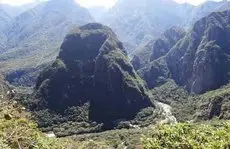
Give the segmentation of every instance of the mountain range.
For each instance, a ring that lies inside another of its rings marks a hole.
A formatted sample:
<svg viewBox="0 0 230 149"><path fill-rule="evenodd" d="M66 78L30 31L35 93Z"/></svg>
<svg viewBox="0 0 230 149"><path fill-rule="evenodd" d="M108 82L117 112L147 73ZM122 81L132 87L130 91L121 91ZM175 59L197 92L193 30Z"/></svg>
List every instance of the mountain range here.
<svg viewBox="0 0 230 149"><path fill-rule="evenodd" d="M126 148L131 145L136 145L129 148L137 148L139 144L144 148L153 148L157 146L167 148L197 148L202 145L209 145L205 148L219 148L220 139L222 147L229 142L229 124L226 120L230 118L229 106L230 84L230 2L226 1L216 2L208 1L198 6L194 6L186 3L180 4L170 0L118 0L114 7L109 9L99 8L84 8L73 0L52 0L16 8L0 4L0 95L0 120L8 128L15 126L24 127L20 130L34 130L37 134L32 136L32 144L27 137L23 143L28 146L46 143L51 140L39 137L41 132L48 132L58 137L72 136L74 141L95 140L100 142L100 138L113 148ZM8 134L13 135L11 131L2 135L4 126L0 131L0 144L9 144L14 148L28 148L21 145L23 138L12 139L8 137L2 141L1 137ZM100 148L89 141L91 146L86 148ZM195 129L199 134L192 133L190 129ZM26 124L31 120L37 124ZM147 135L151 139L146 139L143 135ZM213 120L219 121L217 126ZM199 144L191 143L192 141L199 142ZM154 136L149 132L155 131ZM212 125L206 128L207 123Z"/></svg>
<svg viewBox="0 0 230 149"><path fill-rule="evenodd" d="M6 44L7 46L4 51L0 56L0 60L3 65L1 69L5 72L11 72L6 78L11 82L16 82L19 84L23 84L30 85L34 82L36 78L39 73L41 67L53 61L57 55L61 43L67 33L75 26L84 24L93 21L92 17L90 15L87 10L79 5L73 0L54 0L42 3L18 16L11 20L7 28L4 32L6 36ZM35 75L34 72L38 72Z"/></svg>
<svg viewBox="0 0 230 149"><path fill-rule="evenodd" d="M131 57L138 54L134 53L139 49L143 49L142 47L159 37L167 29L174 26L189 26L202 17L213 11L228 9L229 2L207 2L197 7L187 4L179 4L170 0L163 1L153 0L146 0L142 2L137 1L131 5L129 0L121 0L117 2L115 6L108 10L101 8L92 8L88 10L80 6L73 0L64 1L62 0L53 0L30 6L21 7L14 10L7 9L8 12L2 12L3 17L2 21L7 24L6 27L1 27L0 30L2 33L0 44L1 52L0 58L1 66L1 70L6 76L7 80L16 85L25 85L30 86L35 84L36 77L43 68L52 63L58 54L59 48L63 39L71 28L91 22L95 20L106 24L112 28L124 44L125 48ZM130 9L136 11L126 11ZM6 8L5 6L1 8Z"/></svg>
<svg viewBox="0 0 230 149"><path fill-rule="evenodd" d="M206 91L218 88L222 85L227 84L229 79L228 72L228 61L229 38L228 34L229 30L229 11L224 11L223 13L219 12L213 13L195 23L193 27L183 38L179 38L180 40L172 46L171 43L164 40L166 43L164 46L164 55L161 51L157 51L154 49L162 49L160 44L155 44L153 47L152 56L147 64L141 68L140 73L146 80L150 87L152 88L162 83L168 78L172 78L180 85L184 86L189 92L200 93L206 92ZM167 37L173 36L175 38L177 37L171 33ZM162 54L162 56L156 59L159 54ZM167 47L171 47L170 51Z"/></svg>
<svg viewBox="0 0 230 149"><path fill-rule="evenodd" d="M158 37L167 29L171 27L176 26L190 28L196 21L214 11L224 10L225 9L229 9L229 2L225 1L217 2L212 1L204 3L198 6L194 6L186 3L182 4L179 4L172 0L146 0L142 1L134 0L136 1L126 0L119 0L99 21L104 23L111 27L116 32L123 42L128 43L134 45L138 45L144 42ZM133 11L126 11L128 10L135 10Z"/></svg>

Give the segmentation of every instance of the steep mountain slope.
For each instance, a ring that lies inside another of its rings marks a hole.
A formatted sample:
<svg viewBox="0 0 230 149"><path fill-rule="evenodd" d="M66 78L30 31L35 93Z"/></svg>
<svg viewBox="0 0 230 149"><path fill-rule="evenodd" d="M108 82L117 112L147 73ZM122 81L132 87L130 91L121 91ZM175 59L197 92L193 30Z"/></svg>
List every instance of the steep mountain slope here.
<svg viewBox="0 0 230 149"><path fill-rule="evenodd" d="M137 0L119 0L115 6L105 15L101 21L107 24L118 34L122 41L134 44L139 44L143 41L152 37L157 37L163 33L167 29L175 25L181 25L193 8L193 6L186 4L179 4L171 0L145 0L141 1Z"/></svg>
<svg viewBox="0 0 230 149"><path fill-rule="evenodd" d="M228 1L222 1L218 2L214 1L208 1L198 6L194 9L193 10L190 15L187 23L187 27L193 26L195 22L202 18L203 17L207 16L208 15L213 12L218 11L222 11L230 9L230 2Z"/></svg>
<svg viewBox="0 0 230 149"><path fill-rule="evenodd" d="M173 26L177 26L189 28L194 25L195 22L211 13L215 11L222 11L230 8L230 2L224 1L219 2L209 1L202 4L198 6L193 6L187 3L181 4L176 3L172 0L146 0L142 1L134 0L136 1L126 0L119 0L114 7L113 7L107 12L103 16L103 17L98 21L108 25L116 32L123 42L131 44L136 46L153 38L157 38L167 29Z"/></svg>
<svg viewBox="0 0 230 149"><path fill-rule="evenodd" d="M0 4L0 53L3 53L6 49L7 42L7 38L4 31L6 31L9 25L9 24L13 18L19 15L25 11L35 6L38 3L31 3L31 4L19 6L12 6L4 4Z"/></svg>
<svg viewBox="0 0 230 149"><path fill-rule="evenodd" d="M202 93L206 91L218 88L222 85L227 84L229 80L229 67L230 63L229 58L229 38L230 38L229 34L230 30L229 26L230 22L230 11L226 11L222 12L215 12L204 18L195 23L195 24L191 31L183 38L164 56L148 65L148 67L143 68L140 72L147 82L153 77L166 81L167 78L171 78L175 80L177 84L186 88L189 92L198 93ZM156 84L151 84L150 87L154 87Z"/></svg>
<svg viewBox="0 0 230 149"><path fill-rule="evenodd" d="M7 37L7 51L0 55L0 60L3 65L4 66L0 69L5 72L11 72L7 78L12 82L21 83L31 85L35 77L32 73L48 63L53 61L57 55L59 47L66 34L73 26L80 25L93 21L90 15L86 9L81 7L73 0L52 0L47 2L43 3L28 11L18 16L11 22L9 27L5 33Z"/></svg>
<svg viewBox="0 0 230 149"><path fill-rule="evenodd" d="M0 8L0 28L2 32L3 27L4 27L8 24L11 19L11 17L8 13L7 15L7 12L4 12L6 11Z"/></svg>
<svg viewBox="0 0 230 149"><path fill-rule="evenodd" d="M137 66L139 61L139 67L136 67L136 69L139 69L143 67L152 61L155 60L168 53L169 51L176 43L178 41L185 35L185 31L181 28L177 27L173 27L169 29L168 29L158 38L154 40L150 40L150 41L137 47L137 49L129 55L134 56L132 64L135 66Z"/></svg>
<svg viewBox="0 0 230 149"><path fill-rule="evenodd" d="M230 36L229 35L230 30L229 26L230 22L230 11L223 11L225 12L214 13L202 19L195 24L191 32L186 35L183 40L177 43L177 44L169 53L166 60L168 64L169 68L172 73L172 77L176 80L177 83L181 85L185 85L190 92L199 93L205 92L205 91L218 88L228 82L229 78L229 55Z"/></svg>
<svg viewBox="0 0 230 149"><path fill-rule="evenodd" d="M149 112L156 116L153 113L156 109L155 105L151 100L144 82L137 74L130 63L121 43L111 29L100 24L88 24L76 29L66 37L61 47L61 50L57 59L51 66L43 71L39 77L36 86L32 108L37 111L41 110L42 111L48 109L56 113L62 114L63 118L74 122L83 123L95 122L103 124L103 129L111 129L118 125L119 121L126 121L134 119L137 114L144 108L151 107ZM79 113L70 113L71 106L73 110L76 108ZM48 126L52 126L55 123L48 123ZM76 119L71 118L75 114ZM39 117L44 117L40 113ZM86 125L91 127L92 124ZM37 122L41 122L41 118Z"/></svg>
<svg viewBox="0 0 230 149"><path fill-rule="evenodd" d="M35 3L31 3L33 4L18 6L12 6L5 4L0 4L0 29L1 31L5 29L5 27L7 27L8 26L10 21L15 17L19 15L25 11L35 6L37 4Z"/></svg>
<svg viewBox="0 0 230 149"><path fill-rule="evenodd" d="M0 53L2 53L2 52L5 47L6 37L4 33L3 32L4 27L7 26L7 25L11 19L11 18L4 10L0 8Z"/></svg>

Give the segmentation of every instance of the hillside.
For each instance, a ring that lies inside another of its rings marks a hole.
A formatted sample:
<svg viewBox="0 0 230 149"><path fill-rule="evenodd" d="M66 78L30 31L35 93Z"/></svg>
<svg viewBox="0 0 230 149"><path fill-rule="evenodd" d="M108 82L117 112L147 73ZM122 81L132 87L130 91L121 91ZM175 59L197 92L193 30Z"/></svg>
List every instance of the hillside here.
<svg viewBox="0 0 230 149"><path fill-rule="evenodd" d="M44 66L55 60L59 50L60 45L68 31L75 26L80 25L91 22L92 18L86 9L81 7L73 0L63 1L65 0L53 0L46 2L42 3L20 15L14 18L11 22L9 26L5 31L6 36L7 40L7 44L6 51L0 55L0 61L2 64L1 71L8 73L7 80L18 85L33 85L36 77L37 77L41 69Z"/></svg>
<svg viewBox="0 0 230 149"><path fill-rule="evenodd" d="M185 34L185 32L182 28L176 27L175 26L171 28L166 30L160 37L155 39L156 40L151 40L138 46L136 50L133 51L130 55L134 57L133 62L134 67L136 65L134 60L139 61L140 61L139 67L136 69L139 69L143 67L147 64L154 60L155 60L168 53L171 48L175 45L177 41L181 39Z"/></svg>
<svg viewBox="0 0 230 149"><path fill-rule="evenodd" d="M187 23L187 27L189 27L193 26L195 22L204 17L208 15L213 12L218 11L222 11L230 9L230 2L228 1L222 1L218 2L214 1L207 1L194 8L193 11L191 13Z"/></svg>
<svg viewBox="0 0 230 149"><path fill-rule="evenodd" d="M35 84L36 78L42 69L53 62L58 54L59 48L63 39L68 31L75 26L81 25L94 21L90 15L91 12L94 18L98 21L108 25L116 32L121 40L124 44L126 50L131 56L140 54L147 55L149 54L148 50L144 50L152 46L152 41L158 39L166 30L175 25L189 28L196 21L202 17L208 15L210 12L228 9L229 2L207 2L197 7L192 6L188 4L178 4L175 2L170 0L162 1L156 1L146 0L140 4L136 1L135 5L130 5L129 0L121 0L112 8L107 11L103 8L91 8L88 11L77 4L72 0L65 1L61 0L51 0L51 1L15 8L14 9L5 4L0 10L4 10L2 18L0 12L1 21L3 21L0 26L2 25L7 22L7 27L2 32L0 27L0 47L1 51L0 60L0 71L4 73L8 81L15 85L31 86ZM146 63L148 59L142 58L141 63ZM125 11L130 9L135 11ZM3 15L5 11L8 15Z"/></svg>
<svg viewBox="0 0 230 149"><path fill-rule="evenodd" d="M36 3L16 7L0 4L0 149L230 149L230 13L230 2L225 0L221 1L207 1L197 6L193 6L187 3L180 4L172 0L118 0L114 7L107 9L107 2L102 2L104 7L89 7L96 5L100 5L100 1L84 1L68 0L36 0ZM82 2L89 8L84 8ZM102 23L92 23L98 21Z"/></svg>
<svg viewBox="0 0 230 149"><path fill-rule="evenodd" d="M209 90L216 89L223 85L227 84L229 79L228 73L229 57L228 52L229 38L228 34L229 30L229 11L222 12L216 12L209 15L196 22L191 31L186 34L185 37L178 41L166 55L156 60L151 62L148 66L144 68L139 71L140 73L147 82L148 86L152 88L160 84L156 83L150 83L151 78L156 78L152 80L159 80L159 82L165 82L167 78L171 78L175 80L178 85L185 87L187 91L194 93L202 93Z"/></svg>
<svg viewBox="0 0 230 149"><path fill-rule="evenodd" d="M142 1L134 0L136 1L126 0L120 0L114 7L110 9L101 20L104 23L108 25L118 34L120 39L124 42L127 42L131 44L137 45L146 40L151 38L160 36L165 30L173 26L182 24L185 19L186 19L190 12L193 8L193 6L188 4L179 4L171 0L160 1L156 0L146 0ZM135 10L133 11L126 11L128 10Z"/></svg>
<svg viewBox="0 0 230 149"><path fill-rule="evenodd" d="M99 19L97 21L101 22L111 27L116 33L123 42L130 44L136 48L137 46L150 40L154 40L155 38L159 38L166 30L174 26L184 27L185 29L189 29L193 26L195 22L213 12L218 11L222 11L230 8L229 6L230 2L221 1L219 2L211 1L205 2L198 6L194 6L187 3L179 4L172 0L163 0L165 1L157 0L149 0L139 1L123 0L119 0L114 7L105 12L103 16ZM132 51L134 49L128 49L128 53ZM128 10L136 10L134 11L126 11Z"/></svg>
<svg viewBox="0 0 230 149"><path fill-rule="evenodd" d="M35 91L32 98L27 103L37 116L36 118L40 127L48 129L53 129L61 135L68 135L77 133L94 132L110 129L117 127L130 126L124 123L135 123L136 125L151 124L163 118L158 111L162 107L154 102L146 87L145 83L137 74L130 63L121 43L111 29L103 25L94 23L86 25L76 29L66 37L61 47L61 50L55 62L43 71L38 78ZM62 131L58 128L71 122L72 127ZM56 121L62 118L62 122L57 125ZM76 128L75 132L72 128Z"/></svg>

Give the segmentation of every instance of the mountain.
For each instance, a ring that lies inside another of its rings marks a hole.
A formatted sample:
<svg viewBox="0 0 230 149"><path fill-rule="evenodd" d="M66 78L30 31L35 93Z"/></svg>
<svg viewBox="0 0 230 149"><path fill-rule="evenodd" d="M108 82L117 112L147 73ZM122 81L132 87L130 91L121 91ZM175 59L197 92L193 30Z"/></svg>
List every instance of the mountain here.
<svg viewBox="0 0 230 149"><path fill-rule="evenodd" d="M229 80L229 45L229 33L230 15L230 11L224 11L222 12L214 12L207 16L196 22L192 29L180 40L173 46L167 54L160 58L152 62L147 66L139 71L142 76L146 80L148 84L151 88L155 86L160 82L165 82L169 78L174 79L177 84L185 87L187 91L194 93L203 93L209 90L216 89L223 85L227 84ZM159 82L154 81L152 84L151 81L154 77L154 80L159 80Z"/></svg>
<svg viewBox="0 0 230 149"><path fill-rule="evenodd" d="M173 26L180 25L185 21L191 12L193 10L194 6L187 4L179 4L171 0L145 0L141 1L137 0L119 0L114 7L109 10L102 19L102 22L108 25L118 34L122 41L130 43L137 45L144 41L145 41L154 37L158 37L167 29Z"/></svg>
<svg viewBox="0 0 230 149"><path fill-rule="evenodd" d="M6 26L9 22L11 20L11 16L5 11L6 10L0 9L0 22L1 20L0 25L0 29L2 30L4 26Z"/></svg>
<svg viewBox="0 0 230 149"><path fill-rule="evenodd" d="M94 23L95 24L87 24L76 29L66 37L61 47L61 50L55 62L49 67L42 72L38 78L34 95L31 106L33 110L40 111L39 117L42 117L41 111L48 109L54 113L65 115L63 119L70 117L73 113L68 112L71 107L78 109L78 114L75 112L76 119L71 118L71 121L76 122L95 122L103 125L102 129L111 129L117 126L120 121L126 121L134 119L141 110L149 107L151 110L150 114L157 109L156 104L152 102L144 81L136 73L128 59L127 55L123 48L123 46L111 29L103 25ZM50 123L47 125L51 126L55 123ZM38 122L43 121L39 118ZM92 127L92 123L88 125Z"/></svg>
<svg viewBox="0 0 230 149"><path fill-rule="evenodd" d="M116 4L103 15L99 21L111 27L118 35L123 42L131 44L136 47L141 44L159 37L164 31L174 26L184 27L187 29L191 28L195 22L211 13L215 11L222 11L230 8L230 2L226 1L217 2L213 1L208 1L198 6L194 6L187 3L179 4L172 0L146 0L142 1L134 0L119 0Z"/></svg>
<svg viewBox="0 0 230 149"><path fill-rule="evenodd" d="M11 22L9 27L5 31L7 39L7 47L4 53L1 53L0 60L3 65L4 66L0 69L8 74L7 79L13 83L27 85L32 85L38 73L33 73L36 71L40 71L40 68L44 66L53 61L56 57L58 53L59 49L61 43L68 31L75 26L82 25L93 21L92 18L87 10L79 5L73 0L52 0L47 2L42 3L20 15L14 18Z"/></svg>
<svg viewBox="0 0 230 149"><path fill-rule="evenodd" d="M40 32L43 31L43 35L44 34L49 37L50 35L55 32L49 27L63 27L62 29L62 33L58 33L61 35L66 33L71 26L72 25L77 25L87 23L87 21L91 20L91 16L89 14L87 10L81 7L73 0L66 0L68 1L60 0L51 0L51 1L41 4L35 8L25 13L24 13L13 20L12 24L7 32L8 38L8 42L12 43L10 44L16 45L20 42L26 42L28 37L32 38ZM49 31L49 35L48 33L44 33L48 28ZM15 33L19 33L18 36L14 36ZM55 39L55 35L53 38ZM78 14L78 16L75 15Z"/></svg>
<svg viewBox="0 0 230 149"><path fill-rule="evenodd" d="M35 2L31 3L19 6L13 6L6 4L0 4L0 9L5 11L11 18L13 18L30 9L34 7L39 4L38 2Z"/></svg>
<svg viewBox="0 0 230 149"><path fill-rule="evenodd" d="M194 25L195 22L204 17L208 15L213 12L218 11L222 11L230 9L230 2L228 1L219 1L221 2L213 1L207 1L205 2L193 9L193 10L190 15L188 20L187 25L188 28Z"/></svg>
<svg viewBox="0 0 230 149"><path fill-rule="evenodd" d="M37 6L37 3L33 3L29 4L20 6L12 6L5 4L0 4L0 53L2 53L6 47L6 43L7 43L6 41L7 39L4 31L7 30L9 24L13 18L19 15L29 9L35 7L36 4Z"/></svg>
<svg viewBox="0 0 230 149"><path fill-rule="evenodd" d="M139 61L139 67L135 67L135 69L139 69L143 67L147 64L154 60L155 60L168 53L169 51L176 43L178 41L185 35L185 31L182 28L176 27L175 26L171 28L166 30L160 37L154 40L150 40L149 42L141 44L142 45L138 46L136 50L129 55L133 56L132 64L135 66L137 66Z"/></svg>
<svg viewBox="0 0 230 149"><path fill-rule="evenodd" d="M13 6L5 4L0 4L0 31L4 31L7 27L12 19L17 16L30 9L36 6L38 4L36 3L32 3L30 4L19 6Z"/></svg>
<svg viewBox="0 0 230 149"><path fill-rule="evenodd" d="M2 52L5 47L6 36L4 35L3 30L4 27L7 26L7 25L11 19L11 18L4 10L0 9L0 53Z"/></svg>
<svg viewBox="0 0 230 149"><path fill-rule="evenodd" d="M0 67L1 71L5 73L8 81L16 85L33 85L40 70L47 66L47 64L51 64L58 54L59 47L67 32L76 25L82 25L93 21L93 20L88 11L76 4L74 0L70 0L66 1L62 0L52 0L40 4L26 12L12 19L8 20L8 17L4 18L5 22L9 22L6 29L5 28L1 34L0 46L1 50L0 61L1 65ZM165 30L175 25L183 26L187 26L202 16L206 15L212 11L228 8L229 2L224 2L206 3L203 5L196 8L188 4L177 4L176 2L169 0L160 1L156 0L146 0L140 3L139 1L134 2L129 0L119 0L117 4L106 13L104 8L93 8L89 10L97 20L103 22L111 27L118 34L119 38L123 41L125 48L131 56L137 51L138 53L133 55L150 54L147 51L141 49L150 49L152 41L153 41L160 37ZM148 59L143 59L140 63L146 63ZM126 11L128 10L137 10L135 11ZM134 3L134 5L130 5L130 3ZM79 13L79 17L75 15Z"/></svg>

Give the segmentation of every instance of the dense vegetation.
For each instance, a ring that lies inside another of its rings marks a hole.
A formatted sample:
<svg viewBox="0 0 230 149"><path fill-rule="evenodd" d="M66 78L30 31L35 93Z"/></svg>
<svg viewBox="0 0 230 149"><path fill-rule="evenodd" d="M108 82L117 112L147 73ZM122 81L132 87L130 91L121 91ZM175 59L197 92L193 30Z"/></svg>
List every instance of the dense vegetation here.
<svg viewBox="0 0 230 149"><path fill-rule="evenodd" d="M131 149L142 148L146 149L181 148L191 148L214 149L218 148L228 149L230 138L229 133L230 129L230 125L229 121L216 121L193 123L181 123L170 125L166 124L166 125L159 124L146 126L142 128L135 126L135 128L130 128L130 122L120 123L120 129L98 133L93 133L76 135L65 138L49 138L44 134L40 130L37 126L31 119L31 113L26 112L25 108L20 105L16 102L11 100L6 101L1 101L0 104L1 109L0 114L0 147L6 149L10 148L15 149L21 148L48 149L105 149L110 148L119 149L126 148ZM183 100L183 96L179 97L183 93L185 99L189 96L180 88L175 88L172 82L169 87L169 83L164 86L172 90L163 92L166 88L156 89L155 93L160 92L163 94L162 99L167 99L161 101L173 105L175 101L179 103ZM211 99L215 99L215 97L227 97L229 94L229 85L219 90L209 92L203 95L192 97L195 98L199 101ZM76 128L71 120L69 122L59 126L59 129L53 129L56 135L59 136L72 135L63 129L76 131L80 129L80 124ZM147 114L153 110L147 109L138 114L136 120L141 119L143 115ZM173 109L180 108L186 110L192 104L184 103ZM183 110L178 114L185 114L180 117L187 115ZM60 118L56 120L61 122ZM150 119L150 125L152 120Z"/></svg>
<svg viewBox="0 0 230 149"><path fill-rule="evenodd" d="M7 149L169 149L230 149L230 111L230 68L230 54L229 50L230 38L230 11L214 12L196 22L186 34L183 29L176 27L164 30L176 24L191 26L198 19L214 10L222 10L229 9L230 3L225 1L221 2L208 2L197 7L186 4L178 4L173 1L156 1L146 0L141 3L137 0L131 1L127 0L118 2L110 11L116 12L118 16L109 16L109 21L121 38L125 39L129 51L142 42L130 55L134 57L131 63L125 48L113 31L109 27L96 23L92 23L73 29L66 37L60 48L60 44L69 29L74 25L84 24L92 19L86 9L79 6L72 0L49 0L16 17L10 15L0 6L0 18L2 18L0 26L0 71L6 73L6 79L14 85L32 85L36 84L34 88L29 88L9 85L0 74L0 148ZM55 137L51 138L45 133L52 133ZM127 8L131 9L139 11L127 11ZM149 36L156 36L156 39ZM172 7L176 9L167 9Z"/></svg>
<svg viewBox="0 0 230 149"><path fill-rule="evenodd" d="M186 149L229 149L230 147L230 133L229 135L230 127L230 122L228 121L226 122L221 122L209 124L177 124L173 125L157 126L155 127L150 136L149 136L142 138L143 145L144 149L179 149L177 148Z"/></svg>
<svg viewBox="0 0 230 149"><path fill-rule="evenodd" d="M230 15L230 11L225 11L221 12L214 12L196 22L189 32L174 45L161 57L155 60L151 61L138 70L139 74L145 79L147 83L150 88L154 88L159 86L165 83L168 79L172 79L180 86L182 86L190 93L200 94L210 90L217 89L222 86L227 84L229 81L229 67L230 63L229 58L229 52L228 48L229 42L229 27L230 21L229 17ZM161 49L163 45L157 44L156 49ZM154 52L153 50L153 54L158 55Z"/></svg>
<svg viewBox="0 0 230 149"><path fill-rule="evenodd" d="M61 47L61 50L55 62L41 73L37 80L35 90L32 96L27 99L27 104L32 111L34 111L34 116L40 127L46 130L53 130L60 136L64 136L82 133L96 132L122 126L127 127L132 124L139 125L145 125L153 123L162 115L158 112L158 108L153 101L144 81L138 76L131 64L124 49L122 44L110 28L97 23L91 23L75 29L72 33L68 34ZM60 129L64 127L66 129Z"/></svg>
<svg viewBox="0 0 230 149"><path fill-rule="evenodd" d="M55 138L49 138L43 133L38 129L37 124L36 124L31 120L30 119L30 113L26 112L24 108L15 102L11 101L0 101L1 110L0 113L0 148L3 149L59 149L103 149L108 148L106 144L102 142L88 141L90 140L84 141L74 141L73 139L67 138L61 138L63 139Z"/></svg>
<svg viewBox="0 0 230 149"><path fill-rule="evenodd" d="M12 101L7 102L0 102L1 109L0 116L0 147L6 149L17 149L21 148L42 149L105 149L109 148L120 149L126 147L130 149L142 148L146 149L181 148L191 148L214 149L218 148L223 149L228 149L230 140L229 132L230 130L230 121L215 121L202 124L203 123L196 123L192 124L186 123L182 123L171 125L163 125L151 126L143 128L128 129L114 130L101 133L88 134L78 135L66 138L49 138L38 129L36 124L30 120L30 114L25 111L23 107Z"/></svg>

